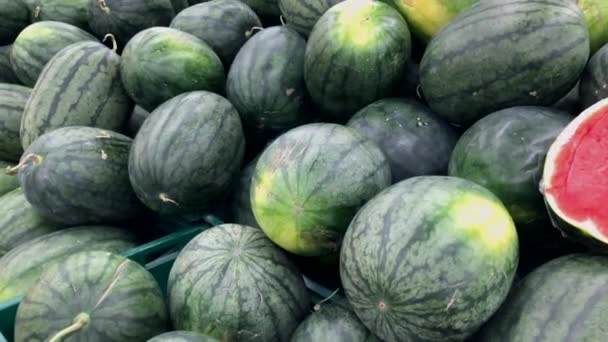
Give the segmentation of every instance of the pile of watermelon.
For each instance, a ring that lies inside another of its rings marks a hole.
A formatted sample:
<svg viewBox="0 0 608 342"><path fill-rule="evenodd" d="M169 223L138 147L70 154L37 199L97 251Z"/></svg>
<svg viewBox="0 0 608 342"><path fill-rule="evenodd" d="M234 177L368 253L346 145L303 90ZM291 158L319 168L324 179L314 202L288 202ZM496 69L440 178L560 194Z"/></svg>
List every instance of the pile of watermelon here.
<svg viewBox="0 0 608 342"><path fill-rule="evenodd" d="M24 295L16 314L14 341L350 341L592 341L608 341L604 323L608 309L608 39L608 0L210 0L0 0L0 168L0 266L0 302ZM148 269L120 254L155 237L153 227L161 220L176 218L195 224L211 214L226 222L199 233L176 256L164 291ZM313 281L336 291L322 302L313 302L307 288Z"/></svg>

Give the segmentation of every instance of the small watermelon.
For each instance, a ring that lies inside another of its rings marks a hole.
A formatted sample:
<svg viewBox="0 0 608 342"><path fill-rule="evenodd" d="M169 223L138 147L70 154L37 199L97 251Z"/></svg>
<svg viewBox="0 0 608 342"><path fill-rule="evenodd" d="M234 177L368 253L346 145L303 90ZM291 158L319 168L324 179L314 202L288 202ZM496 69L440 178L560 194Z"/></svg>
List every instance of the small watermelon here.
<svg viewBox="0 0 608 342"><path fill-rule="evenodd" d="M89 30L88 22L89 18L89 4L91 0L26 0L30 8L30 16L32 22L45 21L55 21L70 24L85 30Z"/></svg>
<svg viewBox="0 0 608 342"><path fill-rule="evenodd" d="M585 109L590 107L599 101L608 97L608 43L593 56L587 65L583 73L580 83L580 97L582 105Z"/></svg>
<svg viewBox="0 0 608 342"><path fill-rule="evenodd" d="M289 27L293 28L301 34L308 37L314 26L322 15L333 6L345 0L278 0L281 12Z"/></svg>
<svg viewBox="0 0 608 342"><path fill-rule="evenodd" d="M117 254L99 251L88 251L75 254L47 268L19 305L15 321L15 342L40 340L45 341L93 341L115 342L134 341L144 341L165 331L168 326L168 315L161 289L151 273L137 263Z"/></svg>
<svg viewBox="0 0 608 342"><path fill-rule="evenodd" d="M18 161L23 152L19 133L23 112L27 102L32 92L31 88L13 84L0 83L0 160L13 161Z"/></svg>
<svg viewBox="0 0 608 342"><path fill-rule="evenodd" d="M164 333L153 338L148 340L147 342L220 342L220 341L202 334L186 331L173 331L171 332Z"/></svg>
<svg viewBox="0 0 608 342"><path fill-rule="evenodd" d="M5 170L15 165L13 163L0 160L0 197L7 193L19 187L18 177L6 174Z"/></svg>

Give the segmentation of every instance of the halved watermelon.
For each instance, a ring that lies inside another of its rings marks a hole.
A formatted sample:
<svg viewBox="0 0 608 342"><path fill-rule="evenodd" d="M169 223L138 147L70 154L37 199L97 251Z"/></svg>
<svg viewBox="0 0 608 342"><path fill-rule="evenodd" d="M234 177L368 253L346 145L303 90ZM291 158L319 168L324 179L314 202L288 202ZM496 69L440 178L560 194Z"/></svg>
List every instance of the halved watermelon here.
<svg viewBox="0 0 608 342"><path fill-rule="evenodd" d="M566 234L596 246L598 245L608 247L608 214L605 204L608 199L608 98L588 108L566 127L551 146L546 159L541 187L544 193L546 202L555 225Z"/></svg>

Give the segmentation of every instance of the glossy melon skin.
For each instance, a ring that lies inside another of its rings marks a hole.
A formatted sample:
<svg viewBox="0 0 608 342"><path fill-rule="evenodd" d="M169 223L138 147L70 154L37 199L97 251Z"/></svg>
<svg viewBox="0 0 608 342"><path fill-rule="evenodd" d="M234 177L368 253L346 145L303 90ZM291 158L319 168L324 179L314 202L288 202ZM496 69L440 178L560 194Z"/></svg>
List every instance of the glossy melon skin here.
<svg viewBox="0 0 608 342"><path fill-rule="evenodd" d="M278 1L281 12L289 27L293 28L304 36L309 36L314 26L322 15L333 6L345 0L280 0Z"/></svg>

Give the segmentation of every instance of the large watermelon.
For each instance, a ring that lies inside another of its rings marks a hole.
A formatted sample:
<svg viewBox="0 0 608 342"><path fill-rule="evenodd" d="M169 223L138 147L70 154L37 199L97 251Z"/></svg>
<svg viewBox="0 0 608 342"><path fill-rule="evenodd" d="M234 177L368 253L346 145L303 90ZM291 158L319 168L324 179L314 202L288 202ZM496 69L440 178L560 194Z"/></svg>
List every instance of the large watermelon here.
<svg viewBox="0 0 608 342"><path fill-rule="evenodd" d="M42 134L57 128L69 126L92 126L117 131L121 130L126 122L132 108L132 104L122 86L119 68L120 58L117 54L100 43L94 42L80 42L71 45L62 50L52 58L44 68L34 88L31 96L24 110L20 133L22 145L25 149Z"/></svg>
<svg viewBox="0 0 608 342"><path fill-rule="evenodd" d="M581 103L585 109L591 106L597 102L605 98L608 98L608 43L594 55L589 62L583 73L580 84L580 97Z"/></svg>
<svg viewBox="0 0 608 342"><path fill-rule="evenodd" d="M509 292L518 265L518 238L514 224L505 207L490 191L472 182L457 178L436 176L410 178L387 189L367 203L357 214L348 228L341 252L341 278L348 299L358 317L375 334L386 341L461 341L475 332L499 307Z"/></svg>
<svg viewBox="0 0 608 342"><path fill-rule="evenodd" d="M239 52L232 65L228 74L226 87L228 99L233 103L241 116L244 125L263 130L273 130L278 131L296 126L306 120L303 110L306 91L304 80L304 56L307 42L295 31L286 27L278 26L265 29L258 33L247 42Z"/></svg>
<svg viewBox="0 0 608 342"><path fill-rule="evenodd" d="M356 130L364 136L377 143L386 155L390 163L393 183L415 176L430 175L447 175L448 162L458 137L456 131L427 108L414 100L394 98L378 100L361 110L346 125Z"/></svg>
<svg viewBox="0 0 608 342"><path fill-rule="evenodd" d="M106 223L125 220L137 216L142 207L131 187L128 174L128 161L132 140L122 134L91 127L72 126L58 129L45 134L35 141L25 152L18 169L19 181L28 200L35 208L54 221L71 225Z"/></svg>
<svg viewBox="0 0 608 342"><path fill-rule="evenodd" d="M329 254L338 250L346 228L358 209L367 201L391 184L391 174L388 160L378 146L352 129L334 124L308 124L291 130L277 138L263 153L257 163L251 186L251 202L256 221L268 236L281 247L295 254L306 256L316 256Z"/></svg>
<svg viewBox="0 0 608 342"><path fill-rule="evenodd" d="M174 328L200 332L219 339L230 341L287 341L299 323L306 315L309 309L309 298L302 276L282 251L267 238L261 230L246 226L228 224L215 227L200 234L187 245L178 256L170 273L168 284L169 307Z"/></svg>
<svg viewBox="0 0 608 342"><path fill-rule="evenodd" d="M131 182L136 193L143 203L155 211L165 214L197 212L227 188L240 168L244 152L244 137L238 113L225 98L209 92L200 91L182 94L166 102L157 108L143 124L134 141L129 161L129 173Z"/></svg>
<svg viewBox="0 0 608 342"><path fill-rule="evenodd" d="M387 4L369 0L350 0L335 5L319 19L310 36L306 49L304 74L307 87L314 101L325 111L339 120L345 121L357 111L379 98L389 95L400 79L411 53L411 39L407 24L398 12Z"/></svg>
<svg viewBox="0 0 608 342"><path fill-rule="evenodd" d="M577 3L583 12L584 14L589 31L591 46L591 52L594 53L607 43L608 45L608 3L604 0L569 0Z"/></svg>
<svg viewBox="0 0 608 342"><path fill-rule="evenodd" d="M92 0L28 0L30 11L31 22L46 21L56 21L70 24L85 30L89 30L88 22L89 18L89 2Z"/></svg>
<svg viewBox="0 0 608 342"><path fill-rule="evenodd" d="M420 80L423 94L432 109L447 120L460 124L469 124L492 112L509 107L523 105L551 105L570 91L577 81L589 58L589 38L584 17L577 5L563 0L540 0L534 1L506 0L502 1L486 0L464 11L447 24L431 42L426 50L420 66Z"/></svg>
<svg viewBox="0 0 608 342"><path fill-rule="evenodd" d="M75 253L87 250L101 250L120 253L136 246L136 241L133 235L122 229L100 226L86 226L65 229L41 236L19 245L0 259L0 302L25 293L35 284L46 267Z"/></svg>
<svg viewBox="0 0 608 342"><path fill-rule="evenodd" d="M37 237L42 236L55 231L62 227L61 225L51 222L40 214L27 200L20 187L0 197L0 257L20 245Z"/></svg>
<svg viewBox="0 0 608 342"><path fill-rule="evenodd" d="M147 342L219 342L221 341L198 333L187 331L173 331L171 332L164 333L153 338L148 340Z"/></svg>
<svg viewBox="0 0 608 342"><path fill-rule="evenodd" d="M19 187L18 178L13 175L6 174L5 170L13 166L15 164L0 160L0 197L7 193Z"/></svg>
<svg viewBox="0 0 608 342"><path fill-rule="evenodd" d="M225 80L224 69L220 59L208 45L193 35L172 28L156 27L142 31L130 40L122 54L121 70L124 86L131 97L141 106L148 111L152 111L163 102L183 93L198 90L206 90L214 92L223 92Z"/></svg>
<svg viewBox="0 0 608 342"><path fill-rule="evenodd" d="M75 254L47 268L19 305L15 321L15 341L100 341L109 342L144 341L167 330L168 324L168 314L161 289L151 273L137 263L117 254L99 251L88 251Z"/></svg>
<svg viewBox="0 0 608 342"><path fill-rule="evenodd" d="M478 339L479 342L503 342L526 341L544 342L569 341L608 341L608 331L605 326L606 312L608 312L608 257L575 254L553 260L535 270L516 286L499 311L484 328Z"/></svg>
<svg viewBox="0 0 608 342"><path fill-rule="evenodd" d="M87 32L73 25L55 21L45 21L28 25L17 37L13 45L10 59L14 72L23 84L33 87L46 64L60 51L70 45L82 41L98 41L95 37Z"/></svg>
<svg viewBox="0 0 608 342"><path fill-rule="evenodd" d="M542 196L539 190L539 183L542 177L544 160L552 143L573 118L568 114L551 108L531 107L515 107L495 112L480 120L467 130L458 142L450 160L449 175L468 179L485 187L491 191L502 201L517 224L525 224L546 218L546 210Z"/></svg>
<svg viewBox="0 0 608 342"><path fill-rule="evenodd" d="M0 83L0 160L13 161L18 161L23 152L20 139L19 131L23 112L27 102L33 89L15 84L10 84Z"/></svg>
<svg viewBox="0 0 608 342"><path fill-rule="evenodd" d="M254 33L256 29L260 29L262 24L255 12L241 1L233 0L213 0L193 6L183 11L176 16L171 23L171 27L191 34L207 43L218 55L222 60L226 68L230 66L234 58L239 50Z"/></svg>
<svg viewBox="0 0 608 342"><path fill-rule="evenodd" d="M288 26L293 28L303 35L308 36L319 19L329 8L345 0L278 0L280 11L287 22Z"/></svg>
<svg viewBox="0 0 608 342"><path fill-rule="evenodd" d="M20 84L19 80L12 69L10 62L10 52L12 48L12 45L7 45L5 46L0 46L0 83L9 83Z"/></svg>
<svg viewBox="0 0 608 342"><path fill-rule="evenodd" d="M0 8L2 9L0 12L0 45L11 44L20 31L29 24L29 12L28 8L24 2L20 0L0 0Z"/></svg>
<svg viewBox="0 0 608 342"><path fill-rule="evenodd" d="M244 225L259 228L251 207L250 192L252 180L257 161L257 158L248 164L240 173L237 180L233 183L231 191L231 212L235 222Z"/></svg>

